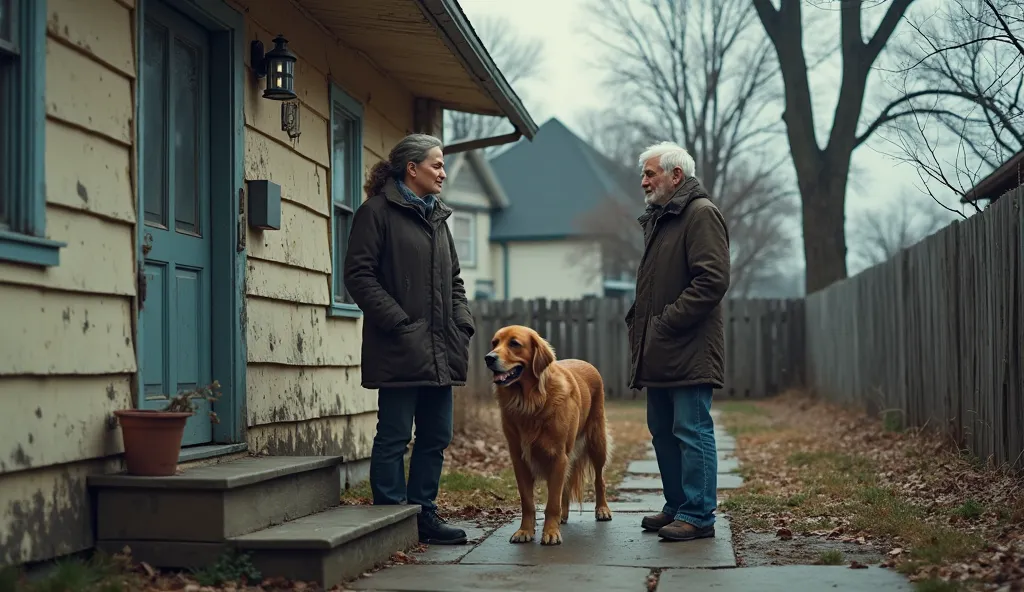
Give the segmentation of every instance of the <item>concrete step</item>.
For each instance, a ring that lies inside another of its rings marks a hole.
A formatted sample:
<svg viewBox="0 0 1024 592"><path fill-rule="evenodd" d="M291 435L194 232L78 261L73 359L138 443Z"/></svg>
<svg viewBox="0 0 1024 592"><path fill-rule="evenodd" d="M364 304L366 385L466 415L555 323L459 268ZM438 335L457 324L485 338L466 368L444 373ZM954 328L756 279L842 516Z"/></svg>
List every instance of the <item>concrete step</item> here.
<svg viewBox="0 0 1024 592"><path fill-rule="evenodd" d="M316 513L339 504L341 485L340 468L341 456L291 457L274 457L253 457L189 469L170 477L138 477L119 474L89 476L88 482L96 497L97 547L118 550L126 544L139 551L146 547L167 549L180 547L170 543L192 543L219 548L228 539ZM153 564L162 567L181 567L168 563L176 553L169 553L169 558Z"/></svg>
<svg viewBox="0 0 1024 592"><path fill-rule="evenodd" d="M354 577L387 560L393 552L408 550L418 542L417 515L420 506L399 505L395 506L342 506L253 533L231 538L228 542L240 552L249 554L255 567L266 577L283 577L293 580L318 582L324 588L329 588Z"/></svg>

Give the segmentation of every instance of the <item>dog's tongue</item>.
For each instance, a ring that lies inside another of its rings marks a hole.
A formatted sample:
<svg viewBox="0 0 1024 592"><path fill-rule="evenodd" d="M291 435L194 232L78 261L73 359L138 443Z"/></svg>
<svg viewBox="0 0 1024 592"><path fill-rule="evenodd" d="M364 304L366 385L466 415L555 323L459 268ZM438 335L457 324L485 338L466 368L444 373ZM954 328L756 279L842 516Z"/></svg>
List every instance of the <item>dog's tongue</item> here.
<svg viewBox="0 0 1024 592"><path fill-rule="evenodd" d="M504 372L506 373L495 374L493 380L495 382L502 382L508 378L510 373L508 372Z"/></svg>

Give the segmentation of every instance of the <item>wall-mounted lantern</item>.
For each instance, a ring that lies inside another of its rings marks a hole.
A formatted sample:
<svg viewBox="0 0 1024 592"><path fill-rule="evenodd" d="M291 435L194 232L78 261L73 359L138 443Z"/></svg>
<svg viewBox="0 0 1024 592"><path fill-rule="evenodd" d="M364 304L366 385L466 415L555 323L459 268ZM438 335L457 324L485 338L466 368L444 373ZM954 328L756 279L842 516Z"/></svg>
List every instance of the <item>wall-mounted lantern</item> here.
<svg viewBox="0 0 1024 592"><path fill-rule="evenodd" d="M286 101L296 99L297 95L294 91L294 68L297 58L287 47L287 40L281 34L274 39L275 48L264 55L264 48L261 41L255 39L251 44L251 62L257 78L267 78L266 88L262 97L271 100Z"/></svg>

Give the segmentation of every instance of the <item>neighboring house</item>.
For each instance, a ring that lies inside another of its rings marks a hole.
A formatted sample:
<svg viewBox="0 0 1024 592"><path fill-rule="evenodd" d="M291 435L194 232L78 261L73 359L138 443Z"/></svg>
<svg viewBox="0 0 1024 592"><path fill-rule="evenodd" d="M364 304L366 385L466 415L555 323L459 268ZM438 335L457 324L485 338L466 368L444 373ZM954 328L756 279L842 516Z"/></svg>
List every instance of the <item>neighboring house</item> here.
<svg viewBox="0 0 1024 592"><path fill-rule="evenodd" d="M599 153L555 118L543 123L532 142L520 142L487 161L473 152L448 165L452 178L444 200L457 211L451 220L457 240L465 235L466 252L471 254L473 263L462 265L468 293L477 298L511 299L520 298L576 299L588 296L631 295L635 268L616 269L586 223L587 217L600 213L610 199L619 205L606 211L619 218L612 225L625 225L625 233L641 233L635 219L643 210L643 193L639 186L640 177Z"/></svg>
<svg viewBox="0 0 1024 592"><path fill-rule="evenodd" d="M979 202L986 201L990 204L997 200L1006 193L1021 186L1024 175L1024 151L1016 154L980 181L961 198L961 203L972 203L979 204Z"/></svg>
<svg viewBox="0 0 1024 592"><path fill-rule="evenodd" d="M456 155L446 161L448 177L444 200L453 210L453 215L447 220L457 247L462 276L468 296L473 299L493 299L495 295L495 277L502 274L502 262L490 242L492 214L509 207L509 200L485 156L480 151L471 151Z"/></svg>
<svg viewBox="0 0 1024 592"><path fill-rule="evenodd" d="M376 420L376 393L360 388L360 313L345 292L339 272L353 211L361 203L363 176L407 132L441 133L442 108L503 115L528 138L537 128L491 60L455 0L390 0L386 2L339 2L327 0L6 0L0 15L0 301L4 302L0 361L0 565L44 560L90 548L109 516L98 515L87 488L87 477L121 470L121 437L112 411L131 407L158 408L169 393L218 380L224 394L215 407L220 424L201 412L189 420L180 462L264 455L338 455L346 462L340 476L349 483L365 477ZM249 43L259 39L270 52L279 33L297 57L294 72L299 137L283 132L283 103L262 97L270 78L256 78ZM257 181L272 181L280 190L279 229L251 227ZM182 525L215 517L214 509L186 508L167 518Z"/></svg>

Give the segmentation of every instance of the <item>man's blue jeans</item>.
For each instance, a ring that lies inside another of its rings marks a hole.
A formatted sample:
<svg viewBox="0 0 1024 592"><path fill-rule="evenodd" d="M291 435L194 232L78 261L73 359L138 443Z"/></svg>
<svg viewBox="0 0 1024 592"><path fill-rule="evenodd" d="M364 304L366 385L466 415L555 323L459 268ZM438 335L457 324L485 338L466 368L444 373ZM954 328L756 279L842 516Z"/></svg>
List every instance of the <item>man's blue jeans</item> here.
<svg viewBox="0 0 1024 592"><path fill-rule="evenodd" d="M661 475L666 502L663 513L701 528L714 524L717 501L717 457L713 422L710 412L713 389L709 384L684 387L647 389L647 419Z"/></svg>
<svg viewBox="0 0 1024 592"><path fill-rule="evenodd" d="M404 502L421 506L424 511L434 510L444 458L444 450L450 445L453 435L453 393L451 387L379 388L377 430L373 442L370 466L370 481L374 505L400 504ZM405 478L404 455L411 437L414 418L416 428L415 441L410 461L408 485Z"/></svg>

